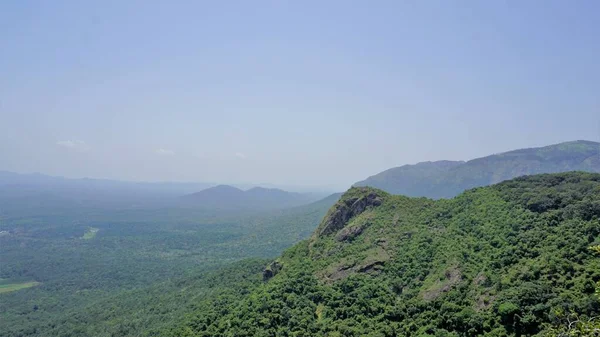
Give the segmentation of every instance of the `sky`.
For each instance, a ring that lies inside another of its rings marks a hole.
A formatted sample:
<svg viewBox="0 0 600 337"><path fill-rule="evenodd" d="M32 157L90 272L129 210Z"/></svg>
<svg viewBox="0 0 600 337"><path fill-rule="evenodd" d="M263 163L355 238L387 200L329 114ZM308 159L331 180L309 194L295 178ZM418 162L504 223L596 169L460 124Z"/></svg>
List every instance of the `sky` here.
<svg viewBox="0 0 600 337"><path fill-rule="evenodd" d="M188 181L230 183L259 183L343 187L394 166L441 159L465 160L514 149L547 145L577 139L600 141L600 1L584 1L149 1L6 1L0 3L0 170L43 173L53 175L143 181Z"/></svg>

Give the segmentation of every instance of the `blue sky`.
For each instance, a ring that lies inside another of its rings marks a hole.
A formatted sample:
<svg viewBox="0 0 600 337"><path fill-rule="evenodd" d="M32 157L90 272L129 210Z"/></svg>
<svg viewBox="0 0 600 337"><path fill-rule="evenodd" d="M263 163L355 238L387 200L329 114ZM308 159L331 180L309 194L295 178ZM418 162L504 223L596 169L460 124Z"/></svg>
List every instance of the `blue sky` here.
<svg viewBox="0 0 600 337"><path fill-rule="evenodd" d="M41 172L56 175L154 181L267 182L278 184L343 187L390 167L427 160L467 159L517 148L545 145L575 139L600 140L600 1L127 1L9 1L0 2L0 169L22 172Z"/></svg>

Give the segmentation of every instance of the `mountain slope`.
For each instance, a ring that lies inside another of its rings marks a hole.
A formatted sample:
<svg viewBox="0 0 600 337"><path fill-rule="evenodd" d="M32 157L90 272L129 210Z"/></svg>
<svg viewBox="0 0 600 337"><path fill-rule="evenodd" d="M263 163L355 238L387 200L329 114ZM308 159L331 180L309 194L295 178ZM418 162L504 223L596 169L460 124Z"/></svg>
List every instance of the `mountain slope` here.
<svg viewBox="0 0 600 337"><path fill-rule="evenodd" d="M302 205L315 201L314 196L307 194L289 192L273 188L269 188L255 187L245 191L232 186L224 185L219 185L192 194L186 195L180 198L185 205L210 209L247 209L260 210L284 208Z"/></svg>
<svg viewBox="0 0 600 337"><path fill-rule="evenodd" d="M544 173L554 173L572 171L600 172L600 143L588 141L574 141L538 148L522 149L475 159L466 162L454 161L446 161L426 162L389 169L355 184L355 186L369 186L385 190L390 193L411 196L424 196L432 198L447 198L452 197L470 188L489 185L520 176Z"/></svg>
<svg viewBox="0 0 600 337"><path fill-rule="evenodd" d="M600 278L600 261L587 247L598 243L600 232L600 174L574 172L523 177L492 186L470 190L450 200L434 200L391 195L373 188L352 188L331 208L311 238L296 245L267 267L263 273L265 282L242 298L217 297L198 303L196 311L183 326L167 332L174 336L519 336L539 334L550 325L563 325L571 311L583 317L600 314L600 303L594 295L594 285Z"/></svg>

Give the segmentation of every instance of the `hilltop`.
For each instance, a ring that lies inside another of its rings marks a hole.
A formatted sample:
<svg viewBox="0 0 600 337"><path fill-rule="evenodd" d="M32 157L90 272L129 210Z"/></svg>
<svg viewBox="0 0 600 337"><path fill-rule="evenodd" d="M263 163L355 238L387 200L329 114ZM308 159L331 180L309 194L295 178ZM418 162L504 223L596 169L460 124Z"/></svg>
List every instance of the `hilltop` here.
<svg viewBox="0 0 600 337"><path fill-rule="evenodd" d="M469 190L452 199L434 200L393 195L371 187L352 188L331 208L311 237L291 248L265 268L262 283L257 283L244 293L228 290L197 303L196 309L183 325L167 332L174 336L472 336L518 336L539 334L551 326L561 326L575 312L581 319L600 314L600 303L594 295L594 285L600 278L600 259L595 258L589 247L600 242L600 174L572 172L522 177L491 186Z"/></svg>
<svg viewBox="0 0 600 337"><path fill-rule="evenodd" d="M600 143L580 140L542 147L516 150L475 159L468 161L442 161L426 162L398 167L389 169L356 183L355 186L369 186L378 188L393 194L399 194L418 197L423 196L431 198L449 198L471 188L493 184L520 176L547 173L556 173L570 171L600 172Z"/></svg>
<svg viewBox="0 0 600 337"><path fill-rule="evenodd" d="M287 208L307 204L316 200L313 195L283 191L282 189L271 188L255 187L245 191L229 185L218 185L192 194L186 195L180 198L185 205L209 209L251 209L258 210Z"/></svg>

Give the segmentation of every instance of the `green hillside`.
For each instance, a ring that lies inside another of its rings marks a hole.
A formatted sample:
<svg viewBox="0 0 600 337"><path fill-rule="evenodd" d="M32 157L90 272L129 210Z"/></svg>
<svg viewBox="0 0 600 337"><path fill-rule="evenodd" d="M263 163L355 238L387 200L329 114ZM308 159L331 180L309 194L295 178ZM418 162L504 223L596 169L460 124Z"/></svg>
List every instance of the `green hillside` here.
<svg viewBox="0 0 600 337"><path fill-rule="evenodd" d="M588 247L599 244L600 226L600 174L572 172L522 177L492 186L469 190L452 199L434 200L392 195L374 188L352 188L331 208L311 238L292 247L263 270L263 283L245 289L253 289L243 296L222 292L198 302L184 324L161 333L176 336L520 336L543 335L553 329L562 329L577 316L581 322L600 313L600 302L594 294L596 282L600 280L600 261Z"/></svg>
<svg viewBox="0 0 600 337"><path fill-rule="evenodd" d="M547 173L556 173L570 171L600 172L600 143L588 141L574 141L538 148L522 149L471 160L466 162L458 161L446 161L426 162L413 165L407 165L387 170L355 184L355 186L368 186L378 188L393 194L400 194L410 196L424 196L432 198L449 198L471 188L493 184L520 176Z"/></svg>

